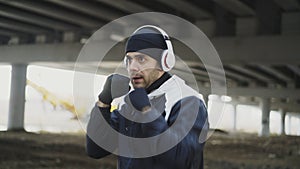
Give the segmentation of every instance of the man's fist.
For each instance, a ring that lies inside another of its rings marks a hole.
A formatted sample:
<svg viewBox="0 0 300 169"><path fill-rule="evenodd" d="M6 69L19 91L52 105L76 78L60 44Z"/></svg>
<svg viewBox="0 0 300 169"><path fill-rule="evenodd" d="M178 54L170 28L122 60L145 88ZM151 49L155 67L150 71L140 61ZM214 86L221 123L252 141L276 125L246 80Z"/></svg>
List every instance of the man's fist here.
<svg viewBox="0 0 300 169"><path fill-rule="evenodd" d="M151 105L147 94L145 89L143 88L136 88L135 90L129 93L129 97L130 101L134 108L138 110L138 111L142 111L142 112L146 110L151 107Z"/></svg>
<svg viewBox="0 0 300 169"><path fill-rule="evenodd" d="M130 79L128 77L118 74L113 74L109 76L108 76L104 85L102 92L99 94L98 99L105 104L111 104L112 100L116 98L126 94L130 89L129 83Z"/></svg>

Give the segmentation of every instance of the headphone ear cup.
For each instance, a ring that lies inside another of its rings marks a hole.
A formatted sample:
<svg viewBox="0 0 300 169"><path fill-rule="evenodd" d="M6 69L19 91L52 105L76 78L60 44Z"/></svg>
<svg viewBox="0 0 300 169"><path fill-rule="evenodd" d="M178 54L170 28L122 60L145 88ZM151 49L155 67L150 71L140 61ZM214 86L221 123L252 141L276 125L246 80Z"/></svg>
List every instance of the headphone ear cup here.
<svg viewBox="0 0 300 169"><path fill-rule="evenodd" d="M173 54L169 54L168 51L169 50L164 50L162 53L161 62L161 66L163 70L167 72L168 71L169 71L174 67L175 63L175 56Z"/></svg>

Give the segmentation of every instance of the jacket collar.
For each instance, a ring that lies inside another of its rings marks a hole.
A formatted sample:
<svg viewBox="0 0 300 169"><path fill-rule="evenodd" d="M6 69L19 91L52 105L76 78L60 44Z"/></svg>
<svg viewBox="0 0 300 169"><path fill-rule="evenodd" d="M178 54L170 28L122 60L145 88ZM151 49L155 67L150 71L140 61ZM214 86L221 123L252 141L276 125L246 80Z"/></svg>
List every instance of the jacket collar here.
<svg viewBox="0 0 300 169"><path fill-rule="evenodd" d="M171 78L171 75L169 73L165 72L161 77L154 82L147 88L146 89L147 94L148 94L155 90L156 89L157 89L164 83L169 79Z"/></svg>

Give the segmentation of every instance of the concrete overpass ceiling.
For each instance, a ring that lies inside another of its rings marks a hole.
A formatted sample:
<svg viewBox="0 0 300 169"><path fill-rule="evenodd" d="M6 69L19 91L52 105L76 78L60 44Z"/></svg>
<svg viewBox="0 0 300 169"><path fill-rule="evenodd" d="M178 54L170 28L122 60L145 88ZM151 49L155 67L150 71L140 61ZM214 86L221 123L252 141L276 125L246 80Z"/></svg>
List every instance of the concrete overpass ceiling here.
<svg viewBox="0 0 300 169"><path fill-rule="evenodd" d="M300 9L300 4L299 0L287 0L283 1L279 0L274 0L274 2L278 4L279 7L280 5L280 9L281 8L285 11L296 11Z"/></svg>
<svg viewBox="0 0 300 169"><path fill-rule="evenodd" d="M0 15L5 17L21 21L26 22L31 24L35 24L41 26L48 27L55 30L69 30L78 29L79 27L72 24L69 24L60 20L54 19L44 16L39 15L29 10L24 10L20 8L15 8L8 5L2 4L0 6Z"/></svg>
<svg viewBox="0 0 300 169"><path fill-rule="evenodd" d="M74 66L82 40L87 38L96 30L110 21L129 14L152 11L172 14L183 18L197 25L210 39L216 48L224 67L228 85L233 88L251 88L246 94L248 95L256 91L253 88L282 89L281 93L285 93L284 89L288 89L288 93L294 93L289 90L300 89L300 52L299 48L300 40L300 0L200 0L175 0L171 1L165 0L154 0L150 1L140 0L42 0L10 0L0 0L0 62L7 63L23 62L44 65L72 70ZM213 67L205 66L199 60L195 60L193 53L182 48L178 50L179 57L185 60L193 72L200 84L209 85L208 68L211 72L214 79L221 80L222 72ZM120 37L130 23L120 23L115 27ZM82 63L82 71L89 71L90 66L98 66L90 62ZM173 71L185 76L189 73L180 66ZM157 23L166 23L165 18L152 18ZM113 69L108 67L102 67L103 74L107 74ZM118 58L114 56L105 63L112 62L117 63ZM242 89L231 91L232 94L243 93ZM266 95L270 96L272 92L268 90ZM297 100L296 95L292 98ZM121 53L112 53L116 55ZM260 92L265 90L256 90Z"/></svg>
<svg viewBox="0 0 300 169"><path fill-rule="evenodd" d="M102 26L105 22L102 20L93 17L88 15L84 15L83 13L79 11L75 11L72 9L57 5L54 4L46 1L34 1L30 0L26 1L9 1L1 0L0 2L9 5L34 12L40 15L42 15L56 19L62 20L73 24L78 25L84 28L86 27L89 28L94 28L94 29Z"/></svg>
<svg viewBox="0 0 300 169"><path fill-rule="evenodd" d="M245 3L241 1L237 0L214 0L215 3L221 6L232 13L239 17L245 17L254 16L255 14L255 10L253 9Z"/></svg>

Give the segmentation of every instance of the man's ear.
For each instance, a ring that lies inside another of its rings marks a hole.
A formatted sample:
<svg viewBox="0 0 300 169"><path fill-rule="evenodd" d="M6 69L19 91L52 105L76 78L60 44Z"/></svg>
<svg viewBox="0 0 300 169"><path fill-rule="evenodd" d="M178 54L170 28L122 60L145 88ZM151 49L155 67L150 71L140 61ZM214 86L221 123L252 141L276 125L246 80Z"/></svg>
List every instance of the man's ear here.
<svg viewBox="0 0 300 169"><path fill-rule="evenodd" d="M163 70L160 63L158 62L157 61L155 68L159 70L159 71L163 71Z"/></svg>

